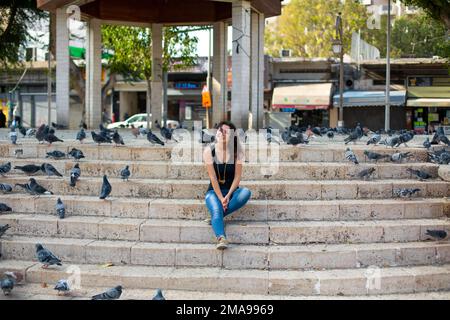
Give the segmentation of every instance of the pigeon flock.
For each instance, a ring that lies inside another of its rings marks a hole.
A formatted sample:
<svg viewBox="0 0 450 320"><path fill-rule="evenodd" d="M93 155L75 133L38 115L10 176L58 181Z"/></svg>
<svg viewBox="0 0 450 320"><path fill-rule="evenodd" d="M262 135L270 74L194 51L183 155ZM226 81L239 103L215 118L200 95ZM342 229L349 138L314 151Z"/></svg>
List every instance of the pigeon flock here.
<svg viewBox="0 0 450 320"><path fill-rule="evenodd" d="M266 128L265 138L268 144L274 143L294 146L307 145L317 136L324 137L333 140L338 135L346 135L344 145L355 144L363 138L367 137L366 147L381 145L393 149L394 153L379 153L369 150L363 152L366 162L385 162L400 163L414 156L409 152L400 152L397 148L404 146L407 147L409 142L414 139L414 132L403 130L399 132L388 132L388 137L382 141L382 134L387 134L381 131L373 132L359 124L353 129L338 128L334 129L307 126L303 128L293 125L283 131L279 137L275 135L271 127ZM40 173L45 176L54 179L65 178L53 165L47 162L40 165L30 164L19 166L14 166L9 162L0 165L0 176L6 176L13 169L21 172L29 177L28 182L23 184L18 183L13 186L5 183L0 183L0 193L11 193L17 187L34 196L51 195L55 194L37 182L34 176ZM450 145L450 141L442 130L438 130L431 140L427 138L423 144L424 148L428 150L429 161L438 164L450 164L450 149L445 148ZM72 158L75 163L70 171L68 184L75 189L81 177L80 161L86 158L82 151L76 148L67 153L56 150L46 153L46 161ZM156 121L155 126L160 132L162 139L150 129L131 127L130 131L135 138L145 136L151 145L159 145L163 146L170 141L178 142L174 137L174 129L162 127ZM43 124L37 130L33 129L20 128L19 132L23 138L36 138L40 144L47 143L49 147L54 143L65 142L56 136L58 127L55 123L50 126ZM125 145L124 139L117 130L110 130L101 125L98 132L91 131L92 140L97 145L114 143L114 147L119 147ZM35 246L37 260L42 264L42 268L46 269L52 266L62 266L63 262L53 253L38 242ZM11 272L5 272L0 281L1 289L5 295L10 295L18 281L17 275ZM93 296L91 300L115 300L121 297L123 288L120 284L112 288ZM403 188L392 191L394 196L403 199L410 199L421 192L421 188ZM104 200L111 195L113 187L105 174L102 179L102 183L99 193L99 199ZM413 177L421 181L429 180L433 177L427 172L407 167L407 172ZM54 288L58 293L66 295L72 291L69 280L61 279L56 284ZM347 145L342 158L356 166L360 164L357 155ZM376 171L376 167L369 167L352 176L362 180L372 179ZM55 212L59 219L64 219L66 215L66 207L61 198L58 198L55 205ZM439 241L448 237L445 230L427 230L427 236ZM133 175L128 164L116 174L124 183ZM206 129L202 129L200 143L211 143L216 138ZM85 128L81 128L74 138L82 145L88 137ZM9 134L12 145L18 145L18 138L16 129L12 128ZM0 214L5 214L14 210L7 205L0 202ZM165 300L162 290L158 288L152 300ZM0 225L0 238L6 234L11 227L11 225ZM443 149L430 151L432 145L444 145ZM23 155L23 150L17 149L16 157Z"/></svg>

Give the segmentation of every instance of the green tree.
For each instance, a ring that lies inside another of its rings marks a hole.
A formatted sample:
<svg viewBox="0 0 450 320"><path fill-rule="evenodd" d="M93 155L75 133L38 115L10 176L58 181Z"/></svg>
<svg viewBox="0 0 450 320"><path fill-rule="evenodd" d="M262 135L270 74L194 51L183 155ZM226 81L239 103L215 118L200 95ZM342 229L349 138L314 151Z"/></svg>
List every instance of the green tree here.
<svg viewBox="0 0 450 320"><path fill-rule="evenodd" d="M406 5L412 5L424 9L431 17L444 23L447 29L450 30L450 0L402 0L400 1Z"/></svg>
<svg viewBox="0 0 450 320"><path fill-rule="evenodd" d="M0 66L6 67L12 64L17 64L19 61L19 51L29 40L34 40L29 31L36 22L45 17L47 17L47 13L37 9L36 4L36 0L2 0L0 4Z"/></svg>
<svg viewBox="0 0 450 320"><path fill-rule="evenodd" d="M344 52L349 53L351 49L351 41L352 33L367 27L368 14L366 8L357 1L323 0L293 0L283 8L282 14L274 23L267 25L265 37L267 53L273 56L280 56L280 49L290 49L293 56L308 57L329 57L332 53L332 40L336 37L335 30L335 25L336 15L341 11L342 17L344 37Z"/></svg>
<svg viewBox="0 0 450 320"><path fill-rule="evenodd" d="M102 42L105 50L111 51L112 56L108 61L107 66L111 74L110 79L115 79L115 74L120 74L124 76L126 80L131 81L143 80L147 82L147 104L150 104L151 90L152 60L151 55L152 41L151 30L147 28L137 27L104 25L102 28ZM190 35L190 27L165 27L163 30L163 70L178 69L194 65L197 59L196 50L198 39Z"/></svg>

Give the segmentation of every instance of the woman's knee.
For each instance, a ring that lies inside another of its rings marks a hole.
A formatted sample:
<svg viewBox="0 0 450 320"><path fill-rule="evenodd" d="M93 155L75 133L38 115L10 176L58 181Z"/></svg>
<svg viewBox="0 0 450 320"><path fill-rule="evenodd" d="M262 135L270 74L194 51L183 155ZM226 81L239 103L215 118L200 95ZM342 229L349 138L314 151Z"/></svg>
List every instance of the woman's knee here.
<svg viewBox="0 0 450 320"><path fill-rule="evenodd" d="M250 199L251 195L251 191L247 188L240 188L239 196L239 200L243 202L247 202Z"/></svg>

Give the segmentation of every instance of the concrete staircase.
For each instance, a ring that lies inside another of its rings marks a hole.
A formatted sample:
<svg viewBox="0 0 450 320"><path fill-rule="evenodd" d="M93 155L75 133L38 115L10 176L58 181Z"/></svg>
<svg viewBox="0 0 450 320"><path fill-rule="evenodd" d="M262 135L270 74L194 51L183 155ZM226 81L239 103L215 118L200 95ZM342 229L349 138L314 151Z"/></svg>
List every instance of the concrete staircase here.
<svg viewBox="0 0 450 320"><path fill-rule="evenodd" d="M0 201L13 208L13 213L0 215L0 224L9 223L12 227L1 240L0 271L19 271L24 273L27 283L52 283L72 275L75 264L81 273L81 286L86 287L108 287L120 284L126 289L161 289L202 292L208 295L229 293L278 297L353 296L432 293L438 291L450 291L450 241L432 241L425 233L427 229L444 229L450 232L449 183L437 179L438 166L424 162L427 156L424 148L401 148L413 154L409 163L395 164L387 162L369 163L364 160L363 145L351 146L362 162L359 166L347 163L343 157L344 144L318 144L299 147L281 146L278 172L261 173L262 164L245 164L242 185L252 190L252 199L246 207L227 219L226 230L231 246L223 252L215 249L213 231L202 220L209 216L203 201L208 182L203 164L191 163L179 164L171 162L171 148L136 145L124 147L101 146L71 142L49 147L32 142L18 146L0 144L1 164L10 161L15 165L50 162L63 174L64 178L46 177L38 173L35 180L56 194L36 198L17 190L12 194L0 195ZM69 187L69 173L75 161L45 159L46 152L57 150L66 152L73 147L81 149L87 157L79 163L83 174L76 188ZM64 266L43 270L35 258L34 244L41 242L63 260ZM406 187L417 187L422 190L417 197L407 200L393 198L393 190ZM104 201L98 198L103 174L107 174L113 188L111 197ZM29 177L13 169L0 183L25 183ZM434 177L425 182L416 180L405 170L409 167L425 170ZM352 176L370 165L376 168L374 179L366 182ZM66 204L66 219L59 220L54 208L58 196ZM133 175L128 183L118 179L119 170L128 164ZM371 147L378 152L392 154L393 150L383 147ZM22 159L14 158L14 150L20 148L25 152ZM114 266L104 267L110 261Z"/></svg>

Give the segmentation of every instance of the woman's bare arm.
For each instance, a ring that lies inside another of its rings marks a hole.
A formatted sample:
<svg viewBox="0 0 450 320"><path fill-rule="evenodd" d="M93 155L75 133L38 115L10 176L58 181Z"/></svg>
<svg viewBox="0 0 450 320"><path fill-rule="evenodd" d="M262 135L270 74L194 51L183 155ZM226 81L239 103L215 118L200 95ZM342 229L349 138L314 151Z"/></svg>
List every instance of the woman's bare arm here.
<svg viewBox="0 0 450 320"><path fill-rule="evenodd" d="M230 198L234 191L238 188L241 181L243 164L244 157L242 153L238 153L236 160L235 171L235 173L233 181L229 191L227 195L225 195L229 198Z"/></svg>
<svg viewBox="0 0 450 320"><path fill-rule="evenodd" d="M213 188L218 198L222 201L223 197L224 198L220 189L217 179L213 164L213 160L211 152L211 150L208 146L204 151L203 155L209 177Z"/></svg>

